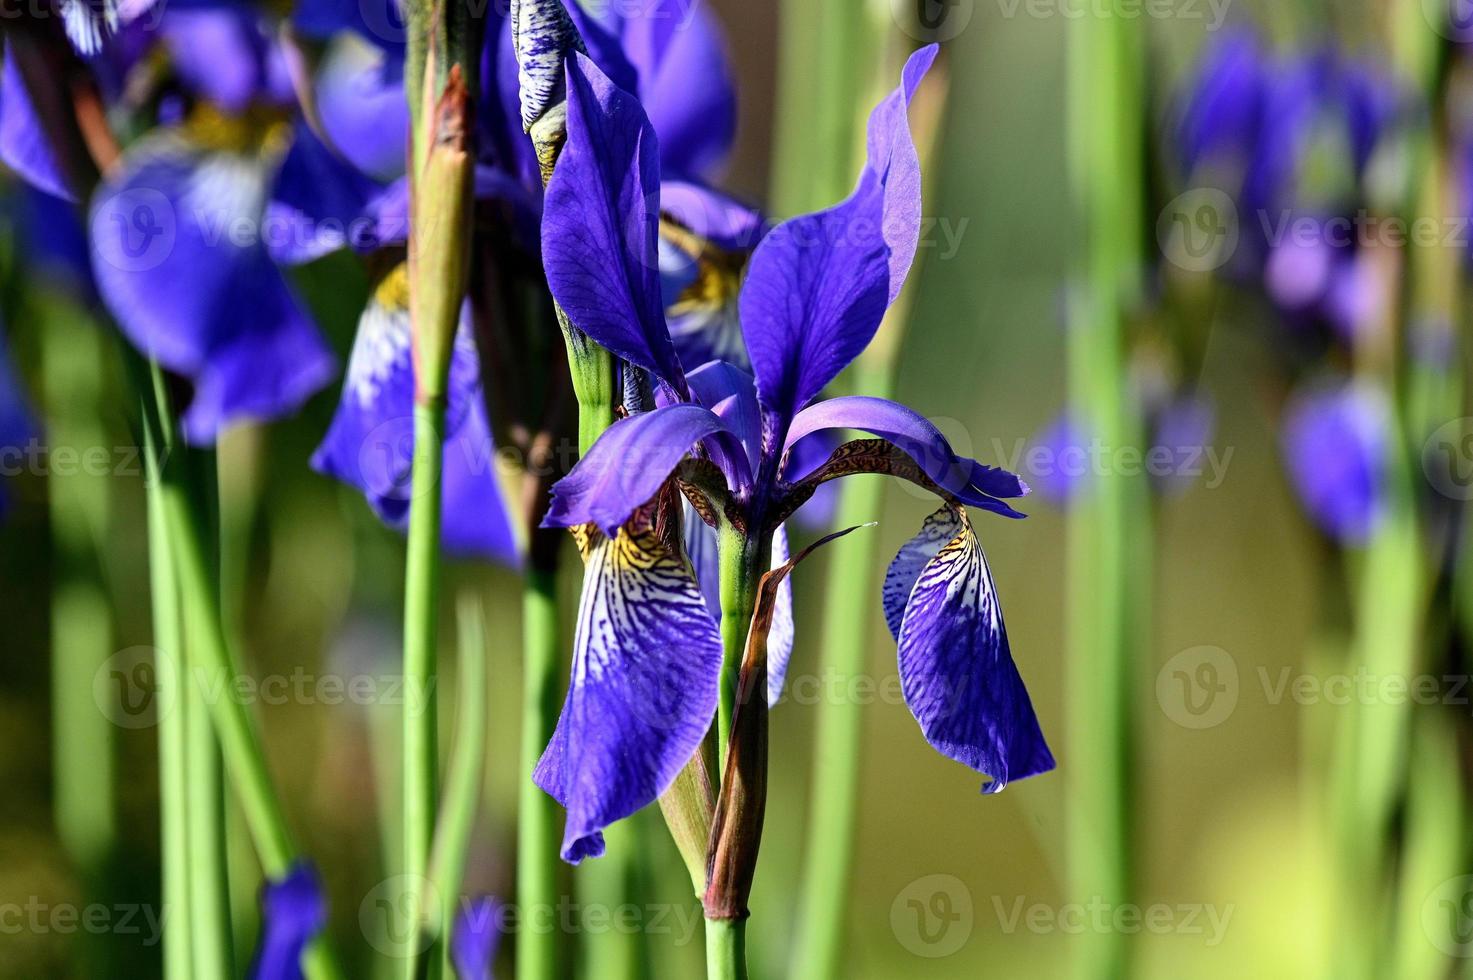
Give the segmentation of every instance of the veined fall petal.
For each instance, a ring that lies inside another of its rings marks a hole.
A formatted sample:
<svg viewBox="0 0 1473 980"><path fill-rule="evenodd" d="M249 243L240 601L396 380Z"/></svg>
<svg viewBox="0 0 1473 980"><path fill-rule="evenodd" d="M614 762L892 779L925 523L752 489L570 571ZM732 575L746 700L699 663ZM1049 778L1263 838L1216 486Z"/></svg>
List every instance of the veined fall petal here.
<svg viewBox="0 0 1473 980"><path fill-rule="evenodd" d="M563 858L574 863L603 852L602 829L659 798L699 746L716 712L723 649L719 633L686 559L655 532L645 511L613 539L587 525L577 530L586 568L577 622L570 689L556 730L534 774L535 782L567 808L567 821L562 848Z"/></svg>
<svg viewBox="0 0 1473 980"><path fill-rule="evenodd" d="M938 751L989 777L984 793L999 792L1008 782L1048 771L1055 765L1011 653L997 595L983 551L963 508L950 503L928 517L920 533L903 547L888 570L882 594L887 620L897 640L902 691L928 742Z"/></svg>

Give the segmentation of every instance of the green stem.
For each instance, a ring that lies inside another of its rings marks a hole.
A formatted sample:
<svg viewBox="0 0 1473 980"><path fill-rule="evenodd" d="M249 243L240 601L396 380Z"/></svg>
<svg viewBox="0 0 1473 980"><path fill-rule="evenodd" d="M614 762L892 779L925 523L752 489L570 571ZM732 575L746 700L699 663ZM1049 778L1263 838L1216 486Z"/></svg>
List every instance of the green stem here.
<svg viewBox="0 0 1473 980"><path fill-rule="evenodd" d="M720 597L722 609L721 627L723 656L718 713L718 734L719 772L725 771L742 658L757 598L759 580L770 564L770 542L765 544L726 523L719 531Z"/></svg>
<svg viewBox="0 0 1473 980"><path fill-rule="evenodd" d="M705 924L707 971L707 980L745 980L747 973L745 946L745 919L724 919L720 920L706 919Z"/></svg>
<svg viewBox="0 0 1473 980"><path fill-rule="evenodd" d="M151 596L155 653L155 701L158 711L159 781L162 895L167 915L164 921L163 954L165 980L187 980L193 975L192 922L188 869L190 859L187 818L187 731L183 693L188 679L181 658L183 650L181 622L172 551L166 531L157 472L150 471L147 497ZM151 445L146 451L150 464L157 457Z"/></svg>
<svg viewBox="0 0 1473 980"><path fill-rule="evenodd" d="M1132 490L1122 473L1095 474L1068 514L1067 685L1070 725L1069 893L1078 901L1098 896L1113 906L1130 899L1130 722L1132 598L1127 535ZM1136 444L1124 374L1123 310L1140 246L1134 231L1139 208L1136 151L1140 121L1136 85L1139 79L1127 27L1114 18L1098 16L1072 25L1069 34L1068 93L1069 173L1076 212L1085 231L1084 248L1075 256L1077 288L1070 312L1068 367L1071 408L1091 434L1112 448ZM1127 973L1127 950L1119 931L1105 931L1081 942L1077 975L1087 978L1116 977Z"/></svg>
<svg viewBox="0 0 1473 980"><path fill-rule="evenodd" d="M183 713L186 738L187 835L191 942L195 977L228 977L234 975L222 778L219 748L210 723L207 705L199 684L181 684L179 707Z"/></svg>
<svg viewBox="0 0 1473 980"><path fill-rule="evenodd" d="M484 614L478 598L469 591L461 596L457 609L459 664L455 747L447 767L446 785L431 861L430 878L441 901L434 937L443 971L450 970L449 954L456 912L459 905L466 857L479 803L485 754L487 698L486 636Z"/></svg>
<svg viewBox="0 0 1473 980"><path fill-rule="evenodd" d="M411 945L405 961L405 975L413 980L418 973L426 911L424 903L437 800L438 745L437 730L437 610L440 581L441 474L443 461L445 399L429 398L416 403L414 415L413 497L411 503L406 566L403 667L406 696L403 717L402 803L403 807L403 871L411 891ZM427 972L438 976L438 962L430 961Z"/></svg>
<svg viewBox="0 0 1473 980"><path fill-rule="evenodd" d="M187 671L217 695L208 698L210 714L236 796L239 800L266 876L280 879L298 858L269 770L255 721L241 700L227 695L240 673L225 637L207 533L208 522L198 483L181 470L185 454L172 452L153 483L164 532L170 545L183 619L192 644ZM154 398L144 397L144 415L151 445L161 447L177 444L177 425L163 390L162 376L155 368L151 378ZM304 957L305 974L313 980L331 980L342 975L325 940L319 939L310 946ZM138 390L148 392L149 376L136 370Z"/></svg>
<svg viewBox="0 0 1473 980"><path fill-rule="evenodd" d="M523 587L523 683L520 780L519 789L517 898L524 925L518 937L516 964L519 980L545 980L559 974L559 937L553 928L538 932L544 916L556 907L560 824L557 802L532 782L530 775L551 735L558 711L559 622L555 571L535 568L528 570Z"/></svg>

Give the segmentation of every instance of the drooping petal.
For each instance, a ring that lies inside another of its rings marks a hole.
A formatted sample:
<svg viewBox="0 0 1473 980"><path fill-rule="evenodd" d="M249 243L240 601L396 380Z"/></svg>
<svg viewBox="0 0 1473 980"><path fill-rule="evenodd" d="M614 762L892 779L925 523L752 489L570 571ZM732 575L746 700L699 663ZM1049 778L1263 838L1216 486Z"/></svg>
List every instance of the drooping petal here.
<svg viewBox="0 0 1473 980"><path fill-rule="evenodd" d="M253 156L199 150L174 133L164 132L136 143L93 198L90 221L93 267L100 292L127 337L141 351L194 383L193 397L183 419L186 438L195 443L210 443L222 427L238 419L273 419L290 413L328 381L335 369L334 358L260 242L266 179L263 164Z"/></svg>
<svg viewBox="0 0 1473 980"><path fill-rule="evenodd" d="M568 96L567 142L547 188L543 221L543 259L551 292L576 325L603 346L679 388L683 376L663 317L657 252L659 175L658 147L654 131L635 97L616 88L591 60L581 54L567 62Z"/></svg>
<svg viewBox="0 0 1473 980"><path fill-rule="evenodd" d="M722 658L721 638L688 565L647 526L628 526L614 539L588 529L579 530L586 571L576 630L570 689L556 730L533 775L537 783L568 810L561 856L573 863L603 853L602 829L654 801L670 784L700 744L715 715Z"/></svg>
<svg viewBox="0 0 1473 980"><path fill-rule="evenodd" d="M316 873L310 865L298 863L280 881L267 881L262 896L262 933L259 947L250 974L252 980L300 980L304 975L301 963L302 954L308 944L325 926L327 914L326 902Z"/></svg>
<svg viewBox="0 0 1473 980"><path fill-rule="evenodd" d="M275 180L266 221L268 251L277 262L287 264L308 262L346 246L362 252L408 240L408 206L407 177L386 186L365 175L328 148L306 125L297 125L294 139Z"/></svg>
<svg viewBox="0 0 1473 980"><path fill-rule="evenodd" d="M76 200L58 166L9 45L6 45L0 76L0 161L34 188L70 201Z"/></svg>
<svg viewBox="0 0 1473 980"><path fill-rule="evenodd" d="M676 466L702 439L727 430L719 416L698 405L674 404L620 420L606 431L567 476L555 484L544 527L573 527L591 523L612 537L640 507L654 497Z"/></svg>
<svg viewBox="0 0 1473 980"><path fill-rule="evenodd" d="M491 969L500 941L500 904L491 896L480 896L466 904L454 922L451 939L451 956L457 980L494 980Z"/></svg>
<svg viewBox="0 0 1473 980"><path fill-rule="evenodd" d="M386 526L405 532L414 489L411 476L415 439L413 420L414 388L405 266L400 265L380 283L360 320L337 412L311 463L314 469L357 488ZM442 488L442 541L448 552L486 558L513 566L519 562L519 545L497 480L494 448L484 405L477 354L467 326L463 323L453 352L448 393Z"/></svg>
<svg viewBox="0 0 1473 980"><path fill-rule="evenodd" d="M408 107L404 93L402 52L380 48L351 33L336 37L328 46L314 79L315 107L328 141L361 172L386 183L404 175L406 170L409 124Z"/></svg>
<svg viewBox="0 0 1473 980"><path fill-rule="evenodd" d="M984 554L963 509L946 506L929 517L917 538L905 545L888 572L883 593L887 618L897 636L900 678L905 699L929 743L943 754L989 777L983 793L999 792L1008 782L1048 771L1055 766L1027 693L1013 660L995 587ZM899 594L906 596L897 630L894 620Z"/></svg>
<svg viewBox="0 0 1473 980"><path fill-rule="evenodd" d="M1348 383L1340 386L1312 389L1296 394L1286 409L1282 445L1285 465L1302 505L1324 532L1343 544L1354 545L1364 544L1385 514L1389 415L1384 396L1377 390Z"/></svg>
<svg viewBox="0 0 1473 980"><path fill-rule="evenodd" d="M726 361L710 361L688 376L691 393L698 402L712 411L720 418L744 449L748 464L755 468L759 457L761 441L761 420L756 399L755 382L749 373Z"/></svg>
<svg viewBox="0 0 1473 980"><path fill-rule="evenodd" d="M869 396L845 396L821 401L799 413L789 431L787 444L790 448L806 437L825 429L844 428L860 429L884 438L913 458L927 476L964 503L1012 516L1021 516L998 499L1024 496L1029 492L1026 483L1007 470L987 466L956 454L942 433L924 417L905 406L888 400Z"/></svg>
<svg viewBox="0 0 1473 980"><path fill-rule="evenodd" d="M855 191L846 201L826 210L792 219L771 231L754 252L739 300L742 325L764 409L785 424L866 347L904 280L920 237L920 172L906 110L918 84L936 57L934 44L915 53L905 67L901 85L875 109L870 118L867 162Z"/></svg>

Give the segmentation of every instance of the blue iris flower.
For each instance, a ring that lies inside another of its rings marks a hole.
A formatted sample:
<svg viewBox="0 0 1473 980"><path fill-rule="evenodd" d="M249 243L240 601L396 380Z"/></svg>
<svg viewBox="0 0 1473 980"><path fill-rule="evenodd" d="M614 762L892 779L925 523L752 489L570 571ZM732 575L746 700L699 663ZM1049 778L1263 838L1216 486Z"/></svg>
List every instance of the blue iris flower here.
<svg viewBox="0 0 1473 980"><path fill-rule="evenodd" d="M1028 492L1017 476L956 455L936 427L908 407L862 395L814 402L819 393L869 342L906 277L919 240L921 171L908 126L908 104L937 53L933 45L911 57L899 86L870 115L867 162L852 196L832 208L786 221L765 235L752 254L738 300L740 325L753 372L716 360L687 375L666 323L659 270L660 137L638 101L582 54L566 62L567 143L547 190L542 231L544 265L553 294L578 328L656 382L658 407L616 422L556 488L546 524L574 528L586 561L569 694L555 735L535 772L536 781L568 809L562 855L571 862L603 852L602 828L656 799L696 750L716 712L723 647L700 584L657 520L659 498L677 485L700 515L781 552L780 526L822 483L854 472L883 472L909 479L935 492L944 502L891 563L881 599L898 644L900 676L907 703L933 747L987 775L987 793L1054 766L1011 654L996 592L967 507L1020 517L1005 501ZM819 433L852 427L879 437L845 444L814 468L795 465L798 445ZM781 691L783 663L769 663L769 701Z"/></svg>

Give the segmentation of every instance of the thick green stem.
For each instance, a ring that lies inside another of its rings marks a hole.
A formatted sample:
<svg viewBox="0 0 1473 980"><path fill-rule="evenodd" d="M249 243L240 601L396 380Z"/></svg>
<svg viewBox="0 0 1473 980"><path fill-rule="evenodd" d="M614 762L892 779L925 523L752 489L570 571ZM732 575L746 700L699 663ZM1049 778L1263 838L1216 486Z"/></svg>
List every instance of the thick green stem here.
<svg viewBox="0 0 1473 980"><path fill-rule="evenodd" d="M538 931L557 904L557 883L561 820L557 803L530 780L530 775L550 737L558 714L558 667L560 651L556 574L551 571L533 568L527 573L523 588L523 684L520 781L519 789L517 898L524 926L518 936L516 964L519 980L544 980L558 976L560 939L554 928Z"/></svg>
<svg viewBox="0 0 1473 980"><path fill-rule="evenodd" d="M1127 537L1132 489L1123 473L1096 473L1071 507L1068 520L1067 689L1070 740L1069 893L1075 901L1099 897L1113 906L1129 900L1131 838L1128 819L1131 744L1130 697L1134 665L1128 653L1132 620ZM1070 26L1067 87L1070 183L1085 243L1075 257L1076 288L1070 310L1068 368L1071 408L1090 434L1112 448L1135 444L1124 370L1123 313L1137 258L1139 82L1128 26L1111 17L1095 17ZM1128 957L1122 934L1112 930L1091 935L1079 944L1078 976L1092 979L1125 975Z"/></svg>
<svg viewBox="0 0 1473 980"><path fill-rule="evenodd" d="M438 751L437 670L437 611L440 581L440 541L445 404L442 397L421 399L414 411L413 497L411 502L406 565L403 670L407 695L402 719L403 752L402 777L403 830L403 872L411 890L412 940L404 974L413 980L418 970L426 912L424 905L437 802ZM438 976L438 963L430 961L427 971Z"/></svg>
<svg viewBox="0 0 1473 980"><path fill-rule="evenodd" d="M745 980L747 973L745 946L745 919L706 919L705 924L707 970L707 980Z"/></svg>

